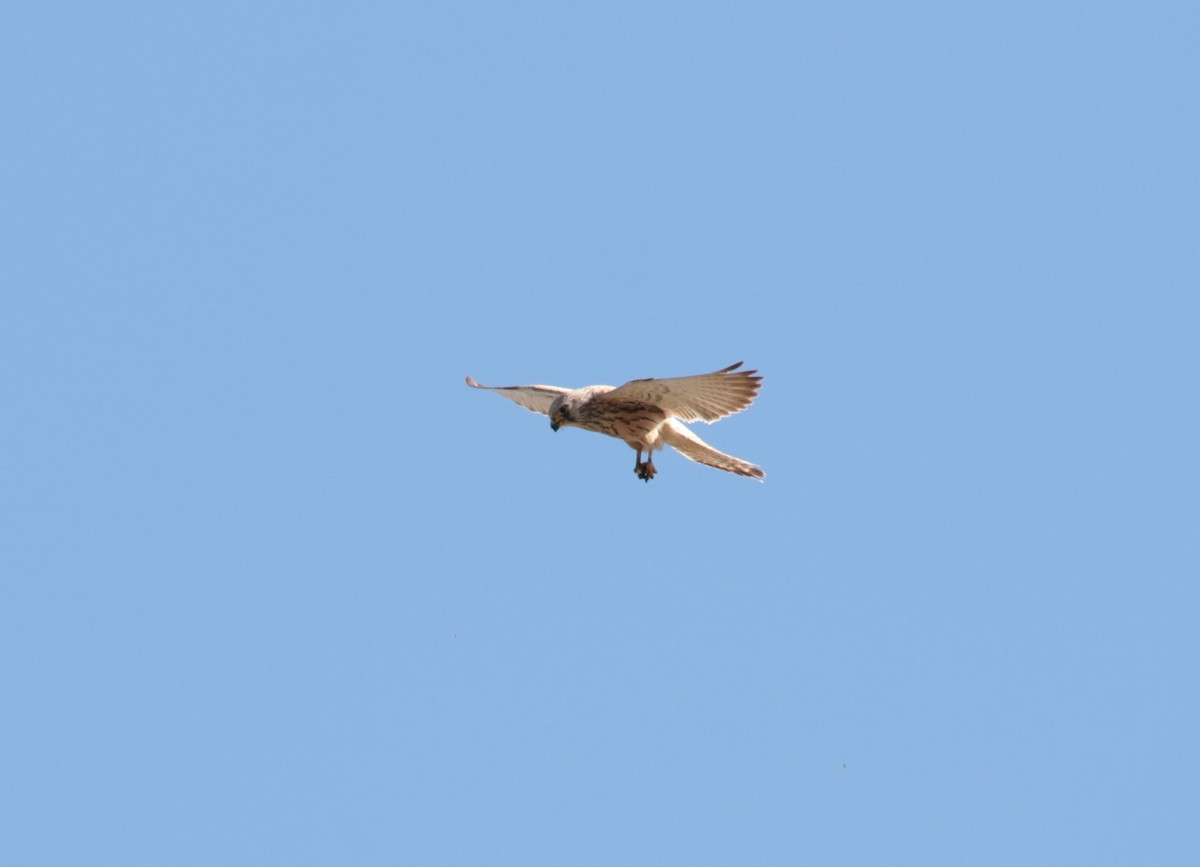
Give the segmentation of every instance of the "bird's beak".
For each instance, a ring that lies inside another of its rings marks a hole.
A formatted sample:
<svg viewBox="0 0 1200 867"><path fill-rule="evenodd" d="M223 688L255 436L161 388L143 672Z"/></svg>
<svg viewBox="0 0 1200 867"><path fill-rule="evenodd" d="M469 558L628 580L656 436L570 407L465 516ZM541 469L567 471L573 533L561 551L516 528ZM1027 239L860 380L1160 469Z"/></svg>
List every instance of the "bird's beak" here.
<svg viewBox="0 0 1200 867"><path fill-rule="evenodd" d="M551 422L551 426L552 430L556 432L559 428L560 426L558 422Z"/></svg>

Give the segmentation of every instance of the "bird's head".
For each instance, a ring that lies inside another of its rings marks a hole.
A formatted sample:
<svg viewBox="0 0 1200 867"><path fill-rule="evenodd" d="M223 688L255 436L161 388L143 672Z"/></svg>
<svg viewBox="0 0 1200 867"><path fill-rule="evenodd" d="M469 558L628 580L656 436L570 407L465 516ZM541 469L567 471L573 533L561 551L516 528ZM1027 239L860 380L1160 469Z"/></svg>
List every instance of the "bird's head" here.
<svg viewBox="0 0 1200 867"><path fill-rule="evenodd" d="M568 399L568 395L560 395L553 402L548 412L551 422L551 426L552 430L556 431L562 426L575 424L574 408L572 404Z"/></svg>

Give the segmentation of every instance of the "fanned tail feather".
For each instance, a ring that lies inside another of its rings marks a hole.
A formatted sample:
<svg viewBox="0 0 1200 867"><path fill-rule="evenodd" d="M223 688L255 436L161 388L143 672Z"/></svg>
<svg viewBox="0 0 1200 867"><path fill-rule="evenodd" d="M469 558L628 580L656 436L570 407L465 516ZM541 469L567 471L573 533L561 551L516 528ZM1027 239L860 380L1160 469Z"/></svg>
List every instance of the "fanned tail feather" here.
<svg viewBox="0 0 1200 867"><path fill-rule="evenodd" d="M749 462L722 452L707 444L684 425L673 419L668 419L663 425L660 431L663 440L686 458L711 467L763 481L765 477L765 471Z"/></svg>

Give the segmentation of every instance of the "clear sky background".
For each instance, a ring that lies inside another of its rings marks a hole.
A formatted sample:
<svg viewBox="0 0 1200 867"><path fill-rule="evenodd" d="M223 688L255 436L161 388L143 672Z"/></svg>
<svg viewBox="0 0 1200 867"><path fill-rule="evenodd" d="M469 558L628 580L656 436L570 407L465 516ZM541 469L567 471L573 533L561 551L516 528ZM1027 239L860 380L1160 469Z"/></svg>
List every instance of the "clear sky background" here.
<svg viewBox="0 0 1200 867"><path fill-rule="evenodd" d="M1200 863L1198 344L1200 336L1200 14L1193 3L45 3L8 9L0 36L2 601L0 623L0 861L6 864L827 865ZM765 467L765 485L662 455L654 482L637 482L626 445L579 429L552 433L546 420L462 383L583 385L706 372L743 359L766 377L752 409L699 432L714 445Z"/></svg>

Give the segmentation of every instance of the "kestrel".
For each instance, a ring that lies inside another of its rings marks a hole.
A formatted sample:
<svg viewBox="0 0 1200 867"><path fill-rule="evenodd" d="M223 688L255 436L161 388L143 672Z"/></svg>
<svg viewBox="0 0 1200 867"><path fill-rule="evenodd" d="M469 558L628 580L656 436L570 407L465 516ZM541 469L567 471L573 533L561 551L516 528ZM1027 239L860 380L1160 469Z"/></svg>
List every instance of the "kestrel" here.
<svg viewBox="0 0 1200 867"><path fill-rule="evenodd" d="M658 472L652 462L653 452L667 444L692 461L762 481L766 473L749 462L724 453L706 444L681 422L703 421L710 423L747 408L758 393L762 379L755 370L738 371L742 361L713 373L676 378L632 380L619 387L595 385L574 389L543 385L492 387L481 385L468 375L465 380L470 387L492 390L528 409L550 416L552 431L564 426L576 426L620 439L637 452L635 471L638 478L648 482Z"/></svg>

